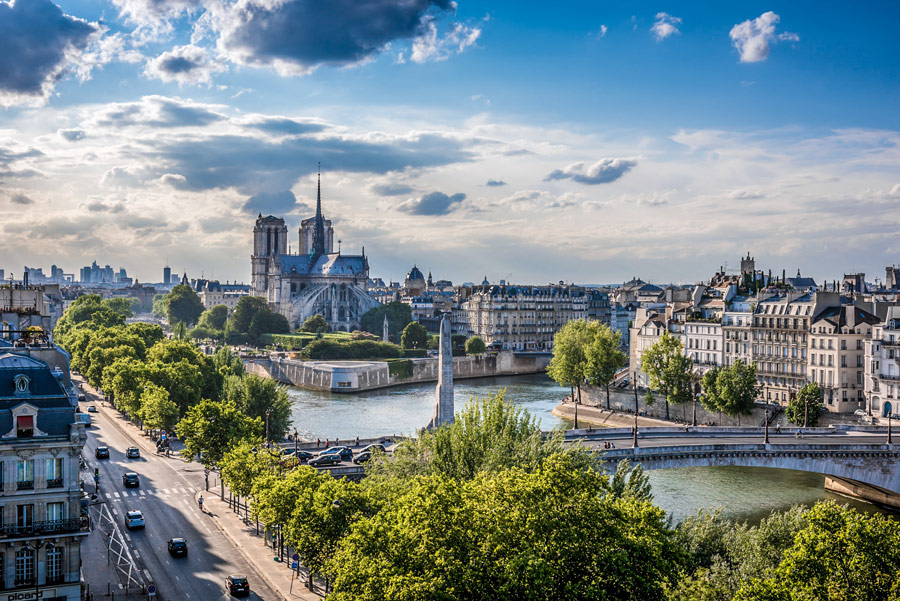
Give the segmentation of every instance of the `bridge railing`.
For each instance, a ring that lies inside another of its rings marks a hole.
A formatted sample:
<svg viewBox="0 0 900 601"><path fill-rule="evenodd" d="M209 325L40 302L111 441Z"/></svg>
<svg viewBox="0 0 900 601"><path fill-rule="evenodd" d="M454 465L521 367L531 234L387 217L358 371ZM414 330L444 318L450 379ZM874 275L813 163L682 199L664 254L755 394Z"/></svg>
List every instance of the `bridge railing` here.
<svg viewBox="0 0 900 601"><path fill-rule="evenodd" d="M715 426L639 426L640 438L685 435L703 437L753 435L762 435L765 427L757 426L751 427L741 426L737 427ZM781 434L796 434L799 429L803 435L838 435L850 432L887 434L888 426L831 425L812 428L785 427L777 430L773 427L769 426L769 432L771 436L777 432ZM633 434L633 427L618 427L616 428L583 428L576 430L565 430L565 440L584 438L594 438L613 437Z"/></svg>

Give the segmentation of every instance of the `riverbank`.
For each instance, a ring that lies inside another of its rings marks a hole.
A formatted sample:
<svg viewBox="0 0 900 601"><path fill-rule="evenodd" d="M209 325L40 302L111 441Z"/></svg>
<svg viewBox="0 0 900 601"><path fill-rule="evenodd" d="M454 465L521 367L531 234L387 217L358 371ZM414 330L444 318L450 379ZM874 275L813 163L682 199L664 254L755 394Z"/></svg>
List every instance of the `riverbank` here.
<svg viewBox="0 0 900 601"><path fill-rule="evenodd" d="M438 358L428 358L385 361L306 361L281 357L245 358L244 363L248 372L263 377L270 378L285 384L305 389L341 393L357 393L405 385L436 382L440 368ZM550 353L522 353L510 351L503 351L493 354L453 357L453 380L459 380L544 373L551 357Z"/></svg>
<svg viewBox="0 0 900 601"><path fill-rule="evenodd" d="M625 427L634 427L634 414L614 410L608 411L603 408L583 405L578 405L577 408L579 425L585 423L595 426L612 428ZM574 421L576 404L571 403L560 403L550 412L556 416L568 420ZM647 416L638 416L638 427L663 426L677 425L675 421L668 421Z"/></svg>

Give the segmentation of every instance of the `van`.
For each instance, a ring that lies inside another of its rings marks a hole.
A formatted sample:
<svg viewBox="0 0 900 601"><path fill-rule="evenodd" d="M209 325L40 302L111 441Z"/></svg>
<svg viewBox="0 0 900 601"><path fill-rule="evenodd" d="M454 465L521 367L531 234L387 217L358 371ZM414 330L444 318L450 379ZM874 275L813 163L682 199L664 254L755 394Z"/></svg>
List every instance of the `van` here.
<svg viewBox="0 0 900 601"><path fill-rule="evenodd" d="M91 416L86 413L76 413L76 423L80 423L84 424L86 428L91 426Z"/></svg>

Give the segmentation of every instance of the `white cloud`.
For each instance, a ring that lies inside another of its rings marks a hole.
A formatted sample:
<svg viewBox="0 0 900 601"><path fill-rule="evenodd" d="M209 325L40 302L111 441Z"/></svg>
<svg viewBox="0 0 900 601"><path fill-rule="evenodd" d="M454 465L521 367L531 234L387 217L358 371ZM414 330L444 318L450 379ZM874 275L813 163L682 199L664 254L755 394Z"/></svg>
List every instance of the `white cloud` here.
<svg viewBox="0 0 900 601"><path fill-rule="evenodd" d="M622 177L637 165L637 158L604 158L593 164L585 172L583 162L573 163L561 169L556 169L545 177L543 181L549 181L569 179L582 184L593 185L613 182Z"/></svg>
<svg viewBox="0 0 900 601"><path fill-rule="evenodd" d="M769 10L756 19L748 20L733 26L729 34L733 44L740 54L740 61L745 63L765 61L770 53L770 45L780 41L799 41L799 37L796 33L785 32L776 34L775 27L780 22L780 16Z"/></svg>
<svg viewBox="0 0 900 601"><path fill-rule="evenodd" d="M680 33L677 27L682 23L682 19L664 12L660 12L656 14L656 19L650 30L653 34L657 42L661 41L672 35Z"/></svg>
<svg viewBox="0 0 900 601"><path fill-rule="evenodd" d="M608 32L608 28L605 24L601 24L599 29L597 33L597 37L600 38L604 38Z"/></svg>
<svg viewBox="0 0 900 601"><path fill-rule="evenodd" d="M186 45L174 48L147 62L145 73L148 77L160 79L165 82L177 82L181 84L200 84L211 85L213 76L228 70L224 64L213 59L205 49L192 45Z"/></svg>
<svg viewBox="0 0 900 601"><path fill-rule="evenodd" d="M410 58L413 62L420 63L447 60L451 55L461 53L476 43L481 34L481 29L476 27L469 27L461 23L454 23L445 36L439 37L437 28L433 20L429 20L426 24L424 34L414 40L411 50Z"/></svg>

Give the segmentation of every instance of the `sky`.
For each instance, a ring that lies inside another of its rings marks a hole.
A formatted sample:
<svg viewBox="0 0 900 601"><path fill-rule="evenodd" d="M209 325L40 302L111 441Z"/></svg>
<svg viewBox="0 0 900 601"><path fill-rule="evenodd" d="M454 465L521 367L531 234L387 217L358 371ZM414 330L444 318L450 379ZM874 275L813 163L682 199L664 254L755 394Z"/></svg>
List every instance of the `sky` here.
<svg viewBox="0 0 900 601"><path fill-rule="evenodd" d="M366 251L373 276L400 281L414 264L437 280L604 283L639 277L655 282L694 282L739 266L739 257L750 251L760 268L832 279L864 270L871 282L900 257L900 2L641 2L571 1L566 3L391 0L0 0L0 231L4 232L0 268L19 278L23 266L76 270L96 259L145 282L160 281L164 264L190 276L249 282L252 227L258 213L285 217L294 249L300 220L314 214L317 166L321 163L324 212L347 254Z"/></svg>

